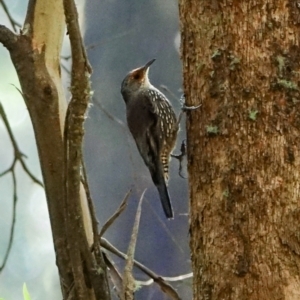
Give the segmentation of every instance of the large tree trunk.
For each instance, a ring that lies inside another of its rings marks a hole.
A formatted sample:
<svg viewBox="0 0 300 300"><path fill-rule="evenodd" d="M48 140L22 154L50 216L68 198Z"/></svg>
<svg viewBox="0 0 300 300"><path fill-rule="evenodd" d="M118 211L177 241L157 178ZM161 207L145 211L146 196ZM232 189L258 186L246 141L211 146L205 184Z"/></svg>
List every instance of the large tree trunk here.
<svg viewBox="0 0 300 300"><path fill-rule="evenodd" d="M194 299L300 299L300 211L299 202L300 154L300 123L299 80L300 64L299 31L300 15L297 1L278 0L214 1L180 0L180 11L182 38L182 53L184 73L184 87L188 106L202 103L202 107L187 114L189 184L191 204L190 213L191 250L194 275Z"/></svg>

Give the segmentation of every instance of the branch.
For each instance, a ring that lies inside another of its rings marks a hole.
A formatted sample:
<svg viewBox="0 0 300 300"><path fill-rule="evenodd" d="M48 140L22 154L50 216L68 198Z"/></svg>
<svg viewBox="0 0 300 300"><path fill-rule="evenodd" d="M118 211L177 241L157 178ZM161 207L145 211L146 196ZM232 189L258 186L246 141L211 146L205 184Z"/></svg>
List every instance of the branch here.
<svg viewBox="0 0 300 300"><path fill-rule="evenodd" d="M127 201L131 192L131 188L126 194L120 205L113 215L108 219L102 227L100 232L99 234L99 238L101 238L109 227L114 223L114 222L120 215L125 209L127 205Z"/></svg>
<svg viewBox="0 0 300 300"><path fill-rule="evenodd" d="M16 216L16 209L18 197L17 196L17 183L16 178L15 167L18 160L20 162L24 170L31 179L36 183L43 187L42 182L37 179L29 170L23 159L25 155L20 151L14 136L2 104L0 102L0 115L2 118L7 131L14 149L15 156L13 161L10 167L6 170L0 173L0 178L8 173L12 173L13 187L13 208L12 221L8 246L6 251L2 265L0 267L0 273L4 269L11 249L13 238L15 226Z"/></svg>
<svg viewBox="0 0 300 300"><path fill-rule="evenodd" d="M62 133L65 119L66 103L62 87L59 60L63 35L65 31L65 19L62 1L28 0L24 32L17 36L5 27L0 25L0 42L9 50L11 59L15 67L33 126L41 168L46 189L46 193L57 264L59 273L63 298L67 298L66 294L74 281L67 247L65 211L63 169L63 144Z"/></svg>
<svg viewBox="0 0 300 300"><path fill-rule="evenodd" d="M105 252L102 252L103 257L106 265L107 265L109 271L109 275L112 282L119 298L120 300L122 296L122 286L123 281L121 275L117 269L114 264L108 257Z"/></svg>
<svg viewBox="0 0 300 300"><path fill-rule="evenodd" d="M128 129L125 123L113 115L108 111L104 107L100 101L94 97L93 98L93 104L97 107L111 120L115 122L122 127L122 129L126 130L128 134Z"/></svg>
<svg viewBox="0 0 300 300"><path fill-rule="evenodd" d="M9 241L7 249L5 254L4 257L2 265L0 267L0 273L1 273L3 269L4 269L9 256L12 245L14 233L16 217L16 213L17 201L18 200L17 195L17 184L15 172L16 171L12 170L13 188L13 207L12 222L10 230Z"/></svg>
<svg viewBox="0 0 300 300"><path fill-rule="evenodd" d="M17 32L17 28L16 27L22 28L21 24L20 24L14 20L9 11L7 6L4 1L5 0L0 0L0 4L2 5L3 9L7 16L15 32Z"/></svg>
<svg viewBox="0 0 300 300"><path fill-rule="evenodd" d="M89 99L89 91L90 85L87 77L86 60L86 56L83 48L78 21L78 16L75 5L73 0L64 0L63 2L68 32L69 34L73 61L72 68L71 86L72 98L67 110L64 134L65 164L65 179L66 189L65 194L67 206L67 229L69 233L68 238L70 250L69 253L73 271L75 287L75 292L79 300L88 299L88 293L85 282L84 269L82 262L82 252L84 252L84 259L86 259L87 247L87 240L83 222L80 194L80 169L82 158L82 148L84 115L86 110ZM88 258L88 268L91 269L90 262Z"/></svg>
<svg viewBox="0 0 300 300"><path fill-rule="evenodd" d="M4 47L6 47L9 51L16 47L18 41L18 37L9 29L5 26L4 25L0 25L0 43L2 43Z"/></svg>
<svg viewBox="0 0 300 300"><path fill-rule="evenodd" d="M76 298L82 300L88 299L88 285L92 286L96 299L108 299L110 298L105 266L101 256L97 257L102 260L99 267L99 261L95 262L88 244L87 237L83 221L82 207L79 190L80 190L80 171L82 164L82 144L84 132L83 127L84 120L90 97L90 86L89 77L91 70L83 44L78 21L78 16L74 0L64 0L63 2L68 32L70 39L72 57L71 88L72 98L68 107L64 132L65 166L65 197L67 205L66 210L69 245L70 249L69 252L73 269ZM95 216L91 216L92 220L93 231L95 231L96 223ZM90 204L90 214L94 214L94 212ZM102 272L98 272L99 268L102 268ZM82 261L86 265L86 269L83 265ZM94 238L97 239L97 233Z"/></svg>
<svg viewBox="0 0 300 300"><path fill-rule="evenodd" d="M0 177L3 176L9 172L13 172L13 170L17 161L19 161L21 164L24 170L27 174L34 182L42 187L44 187L42 182L33 175L29 170L23 158L25 155L20 151L16 141L15 139L11 128L5 112L1 102L0 103L0 115L2 118L10 138L12 144L14 149L15 157L11 167L4 171L0 174Z"/></svg>
<svg viewBox="0 0 300 300"><path fill-rule="evenodd" d="M98 234L98 221L96 217L96 213L92 198L90 192L87 175L83 158L81 158L82 162L83 184L87 199L90 213L93 233L93 251L95 259L95 264L92 268L99 270L99 269L104 270L107 268L105 261L100 248L100 238ZM99 279L97 275L96 276L92 276L94 277L93 282L94 280L96 285L95 294L101 295L102 291L102 285L96 283ZM108 286L107 277L103 276L100 280L107 282L106 283L107 288Z"/></svg>
<svg viewBox="0 0 300 300"><path fill-rule="evenodd" d="M140 198L136 214L133 228L129 245L127 253L126 265L125 265L123 281L123 295L122 299L129 300L134 299L134 294L136 287L135 281L132 273L134 262L134 256L136 245L141 214L141 209L142 203L146 189L145 189L142 194Z"/></svg>
<svg viewBox="0 0 300 300"><path fill-rule="evenodd" d="M158 275L154 272L139 262L135 260L133 260L134 265L142 271L151 278L155 283L159 285L162 290L166 293L173 299L179 300L180 298L178 294L172 286L167 283L167 281L172 281L181 280L192 277L192 273L182 275L174 277L163 277ZM122 258L126 260L127 259L127 255L120 251L110 243L104 238L101 238L101 247L102 247L107 250L121 258Z"/></svg>
<svg viewBox="0 0 300 300"><path fill-rule="evenodd" d="M72 57L73 62L72 69L72 80L77 81L78 85L80 83L79 79L86 77L87 73L75 73L78 71L88 71L89 75L92 71L92 69L88 61L87 57L80 32L80 29L78 21L78 15L77 10L75 4L73 0L64 0L63 2L64 4L65 14L68 32L70 38Z"/></svg>

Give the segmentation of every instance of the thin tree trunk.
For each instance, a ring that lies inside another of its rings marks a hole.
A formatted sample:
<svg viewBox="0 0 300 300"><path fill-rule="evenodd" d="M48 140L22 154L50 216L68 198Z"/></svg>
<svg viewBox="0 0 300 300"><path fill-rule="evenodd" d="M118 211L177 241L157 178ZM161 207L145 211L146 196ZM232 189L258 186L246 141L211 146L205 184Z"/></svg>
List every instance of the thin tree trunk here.
<svg viewBox="0 0 300 300"><path fill-rule="evenodd" d="M281 299L292 300L300 299L300 214L299 196L300 160L300 104L299 89L300 59L299 36L300 12L298 2L283 0L213 1L181 0L179 4L182 36L182 52L185 92L188 106L202 103L201 108L188 113L187 124L189 185L191 206L190 213L191 251L194 276L194 299L255 299L260 300Z"/></svg>
<svg viewBox="0 0 300 300"><path fill-rule="evenodd" d="M106 275L106 268L100 250L100 242L98 238L97 226L91 201L88 202L81 180L82 157L81 152L83 133L84 114L88 104L90 91L89 78L90 69L82 42L78 21L77 11L73 0L29 0L27 15L21 34L16 35L4 26L0 25L0 42L8 49L19 78L23 97L26 103L32 122L36 140L45 187L56 256L56 260L59 271L63 299L94 300L110 299L110 293ZM65 15L71 43L73 61L72 74L71 100L68 112L67 125L65 128L66 104L61 80L60 59L61 46L65 30Z"/></svg>

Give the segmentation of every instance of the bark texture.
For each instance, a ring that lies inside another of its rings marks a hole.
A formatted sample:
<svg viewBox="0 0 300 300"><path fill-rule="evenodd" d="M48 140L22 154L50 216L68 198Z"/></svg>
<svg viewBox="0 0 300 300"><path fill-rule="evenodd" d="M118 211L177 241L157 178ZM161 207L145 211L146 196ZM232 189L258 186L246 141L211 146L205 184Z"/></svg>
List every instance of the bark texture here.
<svg viewBox="0 0 300 300"><path fill-rule="evenodd" d="M300 56L299 39L300 9L297 1L277 0L217 1L181 0L179 4L182 36L182 52L185 92L188 106L202 103L201 108L188 113L187 124L189 185L191 203L190 242L194 275L194 299L282 299L293 300L300 299L300 207L299 203L300 153L300 95Z"/></svg>

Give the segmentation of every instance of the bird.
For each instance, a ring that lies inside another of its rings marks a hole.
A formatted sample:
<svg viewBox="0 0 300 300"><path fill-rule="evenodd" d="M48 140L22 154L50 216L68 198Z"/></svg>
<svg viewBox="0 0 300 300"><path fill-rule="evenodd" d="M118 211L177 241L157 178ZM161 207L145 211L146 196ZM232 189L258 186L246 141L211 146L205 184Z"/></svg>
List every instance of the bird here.
<svg viewBox="0 0 300 300"><path fill-rule="evenodd" d="M174 214L167 186L168 181L169 165L170 155L175 146L178 129L178 125L176 115L171 104L165 95L150 83L148 75L150 67L156 59L152 59L143 66L130 71L125 77L121 85L121 91L126 107L126 112L127 124L136 144L140 154L145 164L149 170L153 181L158 191L164 212L168 219L174 219Z"/></svg>

